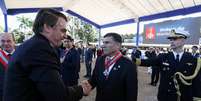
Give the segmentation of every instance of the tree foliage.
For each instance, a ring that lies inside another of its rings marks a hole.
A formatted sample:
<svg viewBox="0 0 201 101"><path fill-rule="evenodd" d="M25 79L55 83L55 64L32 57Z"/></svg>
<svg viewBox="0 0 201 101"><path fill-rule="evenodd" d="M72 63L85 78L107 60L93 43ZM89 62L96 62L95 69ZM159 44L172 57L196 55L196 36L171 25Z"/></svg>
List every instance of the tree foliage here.
<svg viewBox="0 0 201 101"><path fill-rule="evenodd" d="M92 27L93 26L89 24L85 24L83 27L83 31L86 43L87 42L93 42L95 38L94 37L95 32L94 31Z"/></svg>
<svg viewBox="0 0 201 101"><path fill-rule="evenodd" d="M122 35L122 38L125 39L134 39L132 38L136 35L131 33L129 34Z"/></svg>
<svg viewBox="0 0 201 101"><path fill-rule="evenodd" d="M23 16L19 17L17 17L17 19L20 23L18 28L13 30L14 35L15 35L16 42L18 43L22 43L24 40L26 36L31 36L33 34L32 29L33 21L29 18L27 18Z"/></svg>
<svg viewBox="0 0 201 101"><path fill-rule="evenodd" d="M68 26L69 32L73 37L74 35L74 38L82 40L86 42L91 42L95 41L95 30L92 25L83 21L82 21L79 19L75 17L70 17L70 18L72 22L72 23Z"/></svg>

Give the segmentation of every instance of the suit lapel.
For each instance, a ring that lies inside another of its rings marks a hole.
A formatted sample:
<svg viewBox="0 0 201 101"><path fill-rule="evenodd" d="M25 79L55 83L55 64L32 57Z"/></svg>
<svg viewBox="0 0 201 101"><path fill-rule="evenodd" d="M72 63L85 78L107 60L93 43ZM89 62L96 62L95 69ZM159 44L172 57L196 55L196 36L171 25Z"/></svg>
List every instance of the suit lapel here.
<svg viewBox="0 0 201 101"><path fill-rule="evenodd" d="M101 80L105 80L106 79L104 74L105 68L105 60L106 56L105 55L102 61L101 62L103 63L100 63L101 65L99 69L100 69L101 77L100 75Z"/></svg>
<svg viewBox="0 0 201 101"><path fill-rule="evenodd" d="M171 65L171 67L175 68L173 69L177 68L178 63L176 63L174 54L173 53L172 51L170 54L170 58L169 56L170 60L169 58Z"/></svg>
<svg viewBox="0 0 201 101"><path fill-rule="evenodd" d="M173 52L170 52L168 57L168 61L170 65L168 68L169 68L170 75L173 75L174 74L177 67L178 63L176 63L175 58Z"/></svg>
<svg viewBox="0 0 201 101"><path fill-rule="evenodd" d="M188 55L184 52L179 63L176 68L176 71L180 71L181 68L183 68L183 64L185 64L187 56Z"/></svg>
<svg viewBox="0 0 201 101"><path fill-rule="evenodd" d="M186 53L183 53L182 57L181 58L180 63L183 63L186 57Z"/></svg>

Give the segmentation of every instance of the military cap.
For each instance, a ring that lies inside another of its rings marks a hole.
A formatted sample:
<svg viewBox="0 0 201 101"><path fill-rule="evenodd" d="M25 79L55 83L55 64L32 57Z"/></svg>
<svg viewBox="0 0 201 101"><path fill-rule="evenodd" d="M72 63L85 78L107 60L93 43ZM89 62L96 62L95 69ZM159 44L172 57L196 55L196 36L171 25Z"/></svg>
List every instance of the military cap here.
<svg viewBox="0 0 201 101"><path fill-rule="evenodd" d="M189 33L188 32L183 30L179 30L173 29L172 31L171 29L170 36L167 37L167 39L171 39L180 38L184 38L185 39L189 37Z"/></svg>

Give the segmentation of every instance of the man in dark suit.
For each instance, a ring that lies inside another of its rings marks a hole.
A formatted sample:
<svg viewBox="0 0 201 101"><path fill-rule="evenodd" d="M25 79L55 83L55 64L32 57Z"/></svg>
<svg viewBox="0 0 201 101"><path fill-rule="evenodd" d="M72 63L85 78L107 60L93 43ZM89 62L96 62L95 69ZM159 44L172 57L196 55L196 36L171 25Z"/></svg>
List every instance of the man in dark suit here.
<svg viewBox="0 0 201 101"><path fill-rule="evenodd" d="M73 43L74 41L71 36L67 35L67 38L63 40L64 44L66 48L65 51L64 49L65 54L63 58L64 58L64 61L62 61L61 70L62 78L64 82L64 83L67 87L76 85L78 84L79 74L79 68L80 60L78 51L74 48L76 47L73 47Z"/></svg>
<svg viewBox="0 0 201 101"><path fill-rule="evenodd" d="M140 58L141 56L141 51L136 47L134 47L132 53L131 54L131 58L132 60L136 58Z"/></svg>
<svg viewBox="0 0 201 101"><path fill-rule="evenodd" d="M93 53L92 49L92 45L88 44L86 49L85 52L85 59L86 71L86 75L83 77L91 77L91 73L92 67L91 68L92 63Z"/></svg>
<svg viewBox="0 0 201 101"><path fill-rule="evenodd" d="M91 89L86 87L88 86L83 86L65 87L60 74L60 64L59 57L55 49L60 46L65 35L67 30L66 25L68 21L67 17L63 14L56 10L46 8L48 9L41 9L38 13L35 20L33 27L33 31L35 34L33 37L18 47L12 56L9 63L7 72L5 80L3 101L8 101L72 101L82 98L83 92L87 95L87 89Z"/></svg>
<svg viewBox="0 0 201 101"><path fill-rule="evenodd" d="M155 66L151 66L152 71L151 76L151 81L150 85L155 86L156 86L157 83L159 78L159 67ZM156 50L155 48L151 47L150 46L149 51L147 51L145 55L148 59L152 58L156 58L157 57Z"/></svg>
<svg viewBox="0 0 201 101"><path fill-rule="evenodd" d="M93 72L92 77L89 81L83 81L86 83L90 83L90 85L94 88L96 87L97 92L96 97L96 101L137 101L137 93L138 89L137 84L137 80L136 65L131 62L128 58L123 56L120 51L119 51L121 47L122 39L120 35L116 33L107 33L104 37L103 41L103 45L102 47L104 52L104 56L102 56L96 60L95 68Z"/></svg>
<svg viewBox="0 0 201 101"><path fill-rule="evenodd" d="M142 60L140 64L145 66L156 65L160 67L160 83L158 93L158 101L201 101L201 71L200 73L201 62L199 59L195 58L191 55L191 53L184 52L183 47L187 38L189 34L188 32L179 30L173 30L172 29L171 34L168 38L170 41L172 52L162 54L155 58L144 60ZM138 64L140 61L137 60Z"/></svg>
<svg viewBox="0 0 201 101"><path fill-rule="evenodd" d="M3 95L3 87L5 71L7 70L8 66L8 62L10 57L15 50L15 44L14 37L12 33L2 33L0 38L2 50L0 50L0 101L4 100L2 99Z"/></svg>

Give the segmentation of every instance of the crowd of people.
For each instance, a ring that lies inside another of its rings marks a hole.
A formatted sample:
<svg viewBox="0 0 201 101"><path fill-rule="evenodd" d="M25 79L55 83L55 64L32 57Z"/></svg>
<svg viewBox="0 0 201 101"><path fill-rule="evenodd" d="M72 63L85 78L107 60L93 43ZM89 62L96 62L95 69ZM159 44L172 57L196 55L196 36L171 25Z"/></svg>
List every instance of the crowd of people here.
<svg viewBox="0 0 201 101"><path fill-rule="evenodd" d="M152 72L150 85L156 86L159 80L158 97L157 95L158 101L201 101L201 74L200 70L201 66L201 61L199 58L201 55L198 51L198 46L192 46L192 53L184 51L183 47L187 38L187 32L173 29L168 38L170 42L170 51L165 52L156 47L150 47L145 53L146 58L142 58L142 53L140 49L134 46L130 59L126 56L127 52L125 48L122 48L122 37L117 33L108 33L103 36L103 45L98 48L88 43L85 48L83 45L77 46L79 45L74 44L74 40L70 35L66 35L67 30L66 25L69 20L63 13L53 9L44 8L39 11L35 19L33 27L34 36L23 43L19 46L15 47L15 41L12 33L2 33L0 39L1 43L0 58L0 101L79 101L84 96L89 95L92 90L96 87L96 101L137 101L138 91L137 65L147 67L151 66ZM79 83L79 74L81 66L81 62L85 63L86 71L85 80ZM93 58L96 59L94 70L92 67Z"/></svg>

